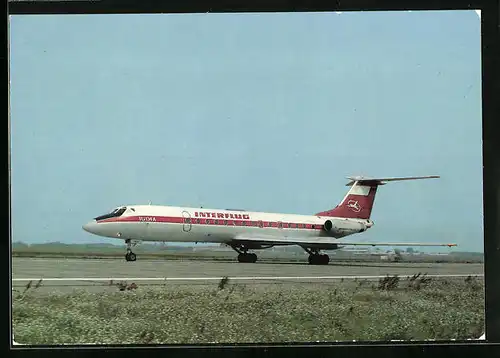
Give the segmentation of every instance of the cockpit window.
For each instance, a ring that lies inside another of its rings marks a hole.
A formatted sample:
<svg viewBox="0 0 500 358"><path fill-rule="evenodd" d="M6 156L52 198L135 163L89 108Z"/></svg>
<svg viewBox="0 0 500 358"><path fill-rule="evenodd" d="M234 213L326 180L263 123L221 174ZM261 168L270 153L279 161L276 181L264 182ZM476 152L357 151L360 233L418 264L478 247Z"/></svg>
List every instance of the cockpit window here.
<svg viewBox="0 0 500 358"><path fill-rule="evenodd" d="M115 209L110 213L103 215L99 216L95 218L93 218L97 221L120 216L126 211L126 207L120 207L122 208L117 208Z"/></svg>

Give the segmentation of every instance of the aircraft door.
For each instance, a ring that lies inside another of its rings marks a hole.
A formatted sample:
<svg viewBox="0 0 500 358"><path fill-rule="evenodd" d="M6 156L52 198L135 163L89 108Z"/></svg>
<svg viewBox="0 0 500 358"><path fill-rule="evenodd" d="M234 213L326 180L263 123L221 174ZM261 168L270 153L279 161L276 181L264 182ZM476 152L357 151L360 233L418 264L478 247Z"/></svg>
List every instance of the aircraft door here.
<svg viewBox="0 0 500 358"><path fill-rule="evenodd" d="M191 220L191 216L188 211L184 211L182 212L183 218L183 230L184 232L188 232L191 230L192 226Z"/></svg>

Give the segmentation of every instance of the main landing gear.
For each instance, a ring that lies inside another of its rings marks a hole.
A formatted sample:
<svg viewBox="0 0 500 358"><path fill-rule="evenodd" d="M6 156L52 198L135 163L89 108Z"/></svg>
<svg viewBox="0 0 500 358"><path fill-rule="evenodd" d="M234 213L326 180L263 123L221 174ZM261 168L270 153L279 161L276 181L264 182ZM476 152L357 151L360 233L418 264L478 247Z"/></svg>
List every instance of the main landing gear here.
<svg viewBox="0 0 500 358"><path fill-rule="evenodd" d="M238 257L237 258L239 263L255 263L257 260L257 255L254 253L247 253L248 249L244 246L240 245L241 246L235 246L231 245L232 248L238 253Z"/></svg>
<svg viewBox="0 0 500 358"><path fill-rule="evenodd" d="M131 243L133 242L129 239L125 240L125 242L127 245L127 249L125 257L126 261L136 261L136 254L132 252L132 247L136 245L136 243Z"/></svg>
<svg viewBox="0 0 500 358"><path fill-rule="evenodd" d="M326 254L321 254L320 255L319 250L313 249L311 249L303 247L303 248L309 255L308 261L310 265L328 265L329 261L329 256Z"/></svg>
<svg viewBox="0 0 500 358"><path fill-rule="evenodd" d="M328 265L329 261L329 256L326 254L313 254L309 256L308 260L309 264L314 265Z"/></svg>
<svg viewBox="0 0 500 358"><path fill-rule="evenodd" d="M257 255L254 253L248 253L244 252L246 253L240 253L238 256L238 262L243 263L255 263L257 260Z"/></svg>

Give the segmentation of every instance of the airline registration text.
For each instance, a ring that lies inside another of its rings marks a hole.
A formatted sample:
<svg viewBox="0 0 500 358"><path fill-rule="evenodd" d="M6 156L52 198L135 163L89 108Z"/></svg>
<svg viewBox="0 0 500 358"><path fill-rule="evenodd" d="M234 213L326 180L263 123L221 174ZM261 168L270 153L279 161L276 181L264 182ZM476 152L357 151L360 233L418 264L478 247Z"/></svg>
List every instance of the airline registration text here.
<svg viewBox="0 0 500 358"><path fill-rule="evenodd" d="M224 218L229 219L227 218L236 219L242 219L249 220L250 216L247 214L226 213L208 212L195 212L195 217L200 217L224 219Z"/></svg>
<svg viewBox="0 0 500 358"><path fill-rule="evenodd" d="M142 222L156 222L156 218L154 217L139 217L139 221Z"/></svg>

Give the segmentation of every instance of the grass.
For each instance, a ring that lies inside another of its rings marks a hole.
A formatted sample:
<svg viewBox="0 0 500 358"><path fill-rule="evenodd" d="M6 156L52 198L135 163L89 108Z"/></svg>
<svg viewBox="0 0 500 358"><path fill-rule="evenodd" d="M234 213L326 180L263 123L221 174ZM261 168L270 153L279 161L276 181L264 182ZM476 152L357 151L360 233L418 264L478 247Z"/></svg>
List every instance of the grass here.
<svg viewBox="0 0 500 358"><path fill-rule="evenodd" d="M474 278L438 280L419 276L409 277L388 277L379 281L355 280L324 284L265 284L249 285L233 284L226 277L217 284L206 286L171 285L156 287L143 286L133 283L120 283L113 292L97 293L76 289L70 293L53 292L49 293L34 288L34 284L23 292L15 292L13 299L13 324L16 341L25 344L72 344L93 343L116 344L167 343L298 342L346 340L435 339L458 339L477 338L483 333L484 319L483 281Z"/></svg>

